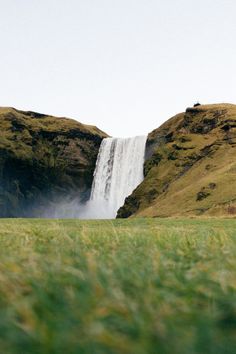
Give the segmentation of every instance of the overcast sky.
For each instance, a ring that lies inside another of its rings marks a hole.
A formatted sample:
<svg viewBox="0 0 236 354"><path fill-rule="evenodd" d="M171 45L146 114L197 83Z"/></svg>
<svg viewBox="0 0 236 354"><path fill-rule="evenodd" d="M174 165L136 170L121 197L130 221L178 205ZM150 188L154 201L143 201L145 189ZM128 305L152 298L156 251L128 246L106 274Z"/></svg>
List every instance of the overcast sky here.
<svg viewBox="0 0 236 354"><path fill-rule="evenodd" d="M114 136L130 136L146 134L170 117L199 101L203 103L236 102L236 0L35 0L0 0L0 105L13 107L61 116L72 117L84 123L97 125L101 129Z"/></svg>

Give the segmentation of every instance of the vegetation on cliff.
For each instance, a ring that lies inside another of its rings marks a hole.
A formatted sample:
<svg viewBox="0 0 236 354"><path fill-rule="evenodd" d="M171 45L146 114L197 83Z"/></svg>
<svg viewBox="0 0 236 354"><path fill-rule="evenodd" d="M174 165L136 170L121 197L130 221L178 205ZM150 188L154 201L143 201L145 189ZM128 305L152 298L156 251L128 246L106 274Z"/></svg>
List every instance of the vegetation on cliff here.
<svg viewBox="0 0 236 354"><path fill-rule="evenodd" d="M188 109L183 113L177 115L149 134L147 142L146 159L144 170L145 178L143 182L126 200L125 204L118 212L118 217L128 217L132 215L141 216L163 217L174 216L219 216L223 215L232 216L236 215L236 105L228 104L218 104L214 105L200 105Z"/></svg>
<svg viewBox="0 0 236 354"><path fill-rule="evenodd" d="M0 217L39 216L45 209L58 200L74 196L83 201L88 198L97 156L101 140L107 135L95 127L82 124L72 119L60 118L33 112L25 112L11 108L0 108Z"/></svg>

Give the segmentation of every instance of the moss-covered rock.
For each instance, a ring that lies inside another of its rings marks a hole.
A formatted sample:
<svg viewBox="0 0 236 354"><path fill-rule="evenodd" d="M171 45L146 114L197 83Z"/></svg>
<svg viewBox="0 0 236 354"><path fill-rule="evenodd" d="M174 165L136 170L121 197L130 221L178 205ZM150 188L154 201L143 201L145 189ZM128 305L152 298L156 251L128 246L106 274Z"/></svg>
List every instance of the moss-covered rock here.
<svg viewBox="0 0 236 354"><path fill-rule="evenodd" d="M127 200L118 213L118 217L127 216L133 210L132 215L161 217L168 216L191 216L204 215L233 216L236 203L236 105L228 104L217 104L215 105L200 105L191 108L187 108L185 112L177 115L149 134L147 139L146 160L144 168L145 174L144 180Z"/></svg>
<svg viewBox="0 0 236 354"><path fill-rule="evenodd" d="M108 135L95 127L82 124L72 119L60 118L33 112L25 112L10 108L0 108L0 205L0 217L38 216L50 205L63 198L76 197L84 202L89 196L96 160L101 140Z"/></svg>

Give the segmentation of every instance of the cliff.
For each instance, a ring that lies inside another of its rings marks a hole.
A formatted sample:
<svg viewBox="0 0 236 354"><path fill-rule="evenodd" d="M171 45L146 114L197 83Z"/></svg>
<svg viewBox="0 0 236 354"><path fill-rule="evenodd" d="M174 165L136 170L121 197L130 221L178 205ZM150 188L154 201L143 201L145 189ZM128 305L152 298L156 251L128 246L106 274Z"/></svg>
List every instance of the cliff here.
<svg viewBox="0 0 236 354"><path fill-rule="evenodd" d="M95 127L82 124L72 119L60 118L33 112L25 112L12 108L0 108L0 129L1 133L0 144L0 217L23 217L40 216L44 210L60 200L76 198L83 202L88 199L90 191L97 156L101 140L108 135Z"/></svg>
<svg viewBox="0 0 236 354"><path fill-rule="evenodd" d="M213 105L201 105L188 109L183 113L177 115L152 132L148 136L146 150L146 160L144 168L145 179L138 187L126 200L124 206L118 210L118 217L141 216L159 217L198 216L231 216L236 215L236 105L228 104L217 104Z"/></svg>

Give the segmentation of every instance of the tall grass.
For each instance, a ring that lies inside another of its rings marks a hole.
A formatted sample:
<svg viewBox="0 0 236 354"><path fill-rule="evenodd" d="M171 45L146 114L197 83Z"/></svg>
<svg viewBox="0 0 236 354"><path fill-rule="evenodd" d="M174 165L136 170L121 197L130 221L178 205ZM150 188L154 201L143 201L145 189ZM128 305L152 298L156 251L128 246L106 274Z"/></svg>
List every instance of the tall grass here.
<svg viewBox="0 0 236 354"><path fill-rule="evenodd" d="M135 219L137 220L95 221L61 220L0 220L0 353L7 354L55 354L60 353L75 354L127 354L189 354L193 353L208 354L235 353L236 339L236 220L173 220Z"/></svg>

